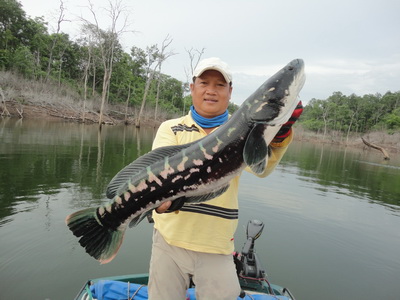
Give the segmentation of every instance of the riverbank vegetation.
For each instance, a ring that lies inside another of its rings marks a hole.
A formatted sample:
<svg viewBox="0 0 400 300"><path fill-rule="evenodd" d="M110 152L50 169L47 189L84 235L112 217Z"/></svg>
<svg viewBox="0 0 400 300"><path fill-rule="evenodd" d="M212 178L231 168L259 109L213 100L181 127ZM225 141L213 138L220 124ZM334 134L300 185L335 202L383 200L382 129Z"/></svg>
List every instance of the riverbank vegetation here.
<svg viewBox="0 0 400 300"><path fill-rule="evenodd" d="M336 92L325 100L312 99L306 107L301 119L304 127L313 131L322 132L325 136L328 130L340 131L348 135L352 132L357 133L364 133L373 130L387 130L389 134L394 132L400 129L400 92L388 92L384 95L379 94L359 96L352 94L348 96L344 95L340 92Z"/></svg>
<svg viewBox="0 0 400 300"><path fill-rule="evenodd" d="M49 33L48 25L43 18L29 19L18 0L0 0L0 53L1 87L3 91L3 115L7 114L7 101L11 101L11 105L23 105L34 98L29 97L30 92L34 91L43 103L43 94L47 95L49 91L56 91L55 96L60 98L64 96L73 101L69 105L81 110L81 120L86 121L86 110L93 106L100 124L104 122L101 117L108 112L105 106L112 107L128 121L132 121L139 127L141 120L146 119L149 108L154 112L152 119L157 120L181 114L187 110L191 102L188 92L189 80L183 82L162 73L162 64L175 53L167 49L173 40L168 35L160 44L150 45L144 49L132 47L128 53L123 50L120 41L121 33L128 30L123 24L119 29L117 23L127 24L122 15L127 12L120 2L110 3L109 12L110 27L106 30L99 27L95 10L92 6L88 7L93 16L93 21L81 19L81 33L78 39L74 40L60 30L66 21L64 3L60 0L60 8L55 32ZM203 52L192 49L187 51L190 59L189 70L198 62ZM29 93L23 91L25 83L29 86ZM28 79L38 84L26 83ZM232 105L229 109L234 110L236 106ZM17 84L22 80L24 84Z"/></svg>
<svg viewBox="0 0 400 300"><path fill-rule="evenodd" d="M133 46L128 53L121 47L120 34L128 29L124 26L117 28L125 11L118 1L110 2L109 17L111 26L106 30L99 27L95 11L92 6L88 7L94 17L92 21L82 19L80 37L74 40L61 30L66 21L64 4L61 0L55 29L50 34L48 23L42 18L29 19L18 0L0 0L0 116L35 117L54 117L103 124L114 124L119 121L138 126L142 124L152 124L156 126L163 120L184 114L188 111L191 101L188 88L192 71L205 50L187 49L188 63L185 83L162 72L162 67L166 60L175 54L169 49L173 37L167 36L160 44L150 45L144 49ZM348 95L336 92L326 99L303 99L307 104L297 125L312 135L322 136L322 141L329 141L340 135L340 143L350 144L355 136L359 137L372 132L380 132L393 138L400 130L400 92L388 92L384 94ZM238 107L232 103L229 108L232 114Z"/></svg>
<svg viewBox="0 0 400 300"><path fill-rule="evenodd" d="M299 121L301 128L300 133L303 138L311 141L316 140L322 142L352 146L366 146L381 150L386 158L389 158L385 150L386 149L391 152L400 152L400 92L388 92L383 95L377 94L370 94L359 96L353 94L346 96L340 92L336 92L326 99L313 99L306 105Z"/></svg>

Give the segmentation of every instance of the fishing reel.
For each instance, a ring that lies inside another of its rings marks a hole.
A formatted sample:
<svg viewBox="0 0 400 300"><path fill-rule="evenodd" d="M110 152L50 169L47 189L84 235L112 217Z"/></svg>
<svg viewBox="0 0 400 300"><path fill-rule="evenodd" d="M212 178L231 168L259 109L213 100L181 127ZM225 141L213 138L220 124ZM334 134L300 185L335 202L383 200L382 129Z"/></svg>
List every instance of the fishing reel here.
<svg viewBox="0 0 400 300"><path fill-rule="evenodd" d="M262 266L260 261L254 249L255 240L260 236L262 232L264 227L264 223L258 220L250 220L247 225L246 233L247 235L247 239L238 258L240 261L241 267L240 276L258 279L264 278L266 276L266 272Z"/></svg>

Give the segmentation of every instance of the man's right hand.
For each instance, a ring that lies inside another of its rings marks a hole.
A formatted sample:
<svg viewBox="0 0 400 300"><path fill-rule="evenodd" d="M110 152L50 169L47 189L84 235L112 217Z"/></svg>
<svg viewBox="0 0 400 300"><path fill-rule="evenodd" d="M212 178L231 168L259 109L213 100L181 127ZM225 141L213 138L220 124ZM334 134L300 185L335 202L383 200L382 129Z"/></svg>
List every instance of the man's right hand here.
<svg viewBox="0 0 400 300"><path fill-rule="evenodd" d="M160 206L155 209L157 213L161 214L162 213L166 212L171 205L172 203L172 201L167 201L163 203Z"/></svg>
<svg viewBox="0 0 400 300"><path fill-rule="evenodd" d="M159 213L165 213L165 212L169 213L174 212L178 212L186 202L186 198L187 197L183 196L176 199L172 202L171 200L167 201L156 208L156 212Z"/></svg>

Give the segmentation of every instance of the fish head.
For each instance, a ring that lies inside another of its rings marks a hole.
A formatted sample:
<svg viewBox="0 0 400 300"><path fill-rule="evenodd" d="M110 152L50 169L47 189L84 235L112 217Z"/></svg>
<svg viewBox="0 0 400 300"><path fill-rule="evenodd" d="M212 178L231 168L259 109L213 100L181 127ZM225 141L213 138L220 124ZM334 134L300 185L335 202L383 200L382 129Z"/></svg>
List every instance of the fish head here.
<svg viewBox="0 0 400 300"><path fill-rule="evenodd" d="M250 122L261 123L265 123L271 125L282 125L288 121L298 102L298 95L304 84L305 80L304 67L304 63L302 59L295 59L271 77L263 84L246 100L248 107L248 115Z"/></svg>

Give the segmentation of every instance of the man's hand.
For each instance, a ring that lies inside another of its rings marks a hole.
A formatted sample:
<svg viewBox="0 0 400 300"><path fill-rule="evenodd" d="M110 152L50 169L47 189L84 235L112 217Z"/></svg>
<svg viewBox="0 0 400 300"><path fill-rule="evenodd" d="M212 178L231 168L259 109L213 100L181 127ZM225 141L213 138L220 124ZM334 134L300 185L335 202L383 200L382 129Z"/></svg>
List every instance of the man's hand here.
<svg viewBox="0 0 400 300"><path fill-rule="evenodd" d="M163 203L160 206L155 209L157 213L161 213L159 214L166 212L171 205L172 203L172 201L167 201Z"/></svg>
<svg viewBox="0 0 400 300"><path fill-rule="evenodd" d="M167 212L168 213L180 210L185 203L186 202L186 198L185 195L174 200L173 202L169 200L162 204L158 207L156 208L156 212L159 213L163 213Z"/></svg>
<svg viewBox="0 0 400 300"><path fill-rule="evenodd" d="M292 126L298 119L302 113L303 111L303 106L301 101L299 101L289 120L284 124L283 124L281 128L276 135L273 140L273 142L281 143L284 139L290 135Z"/></svg>

